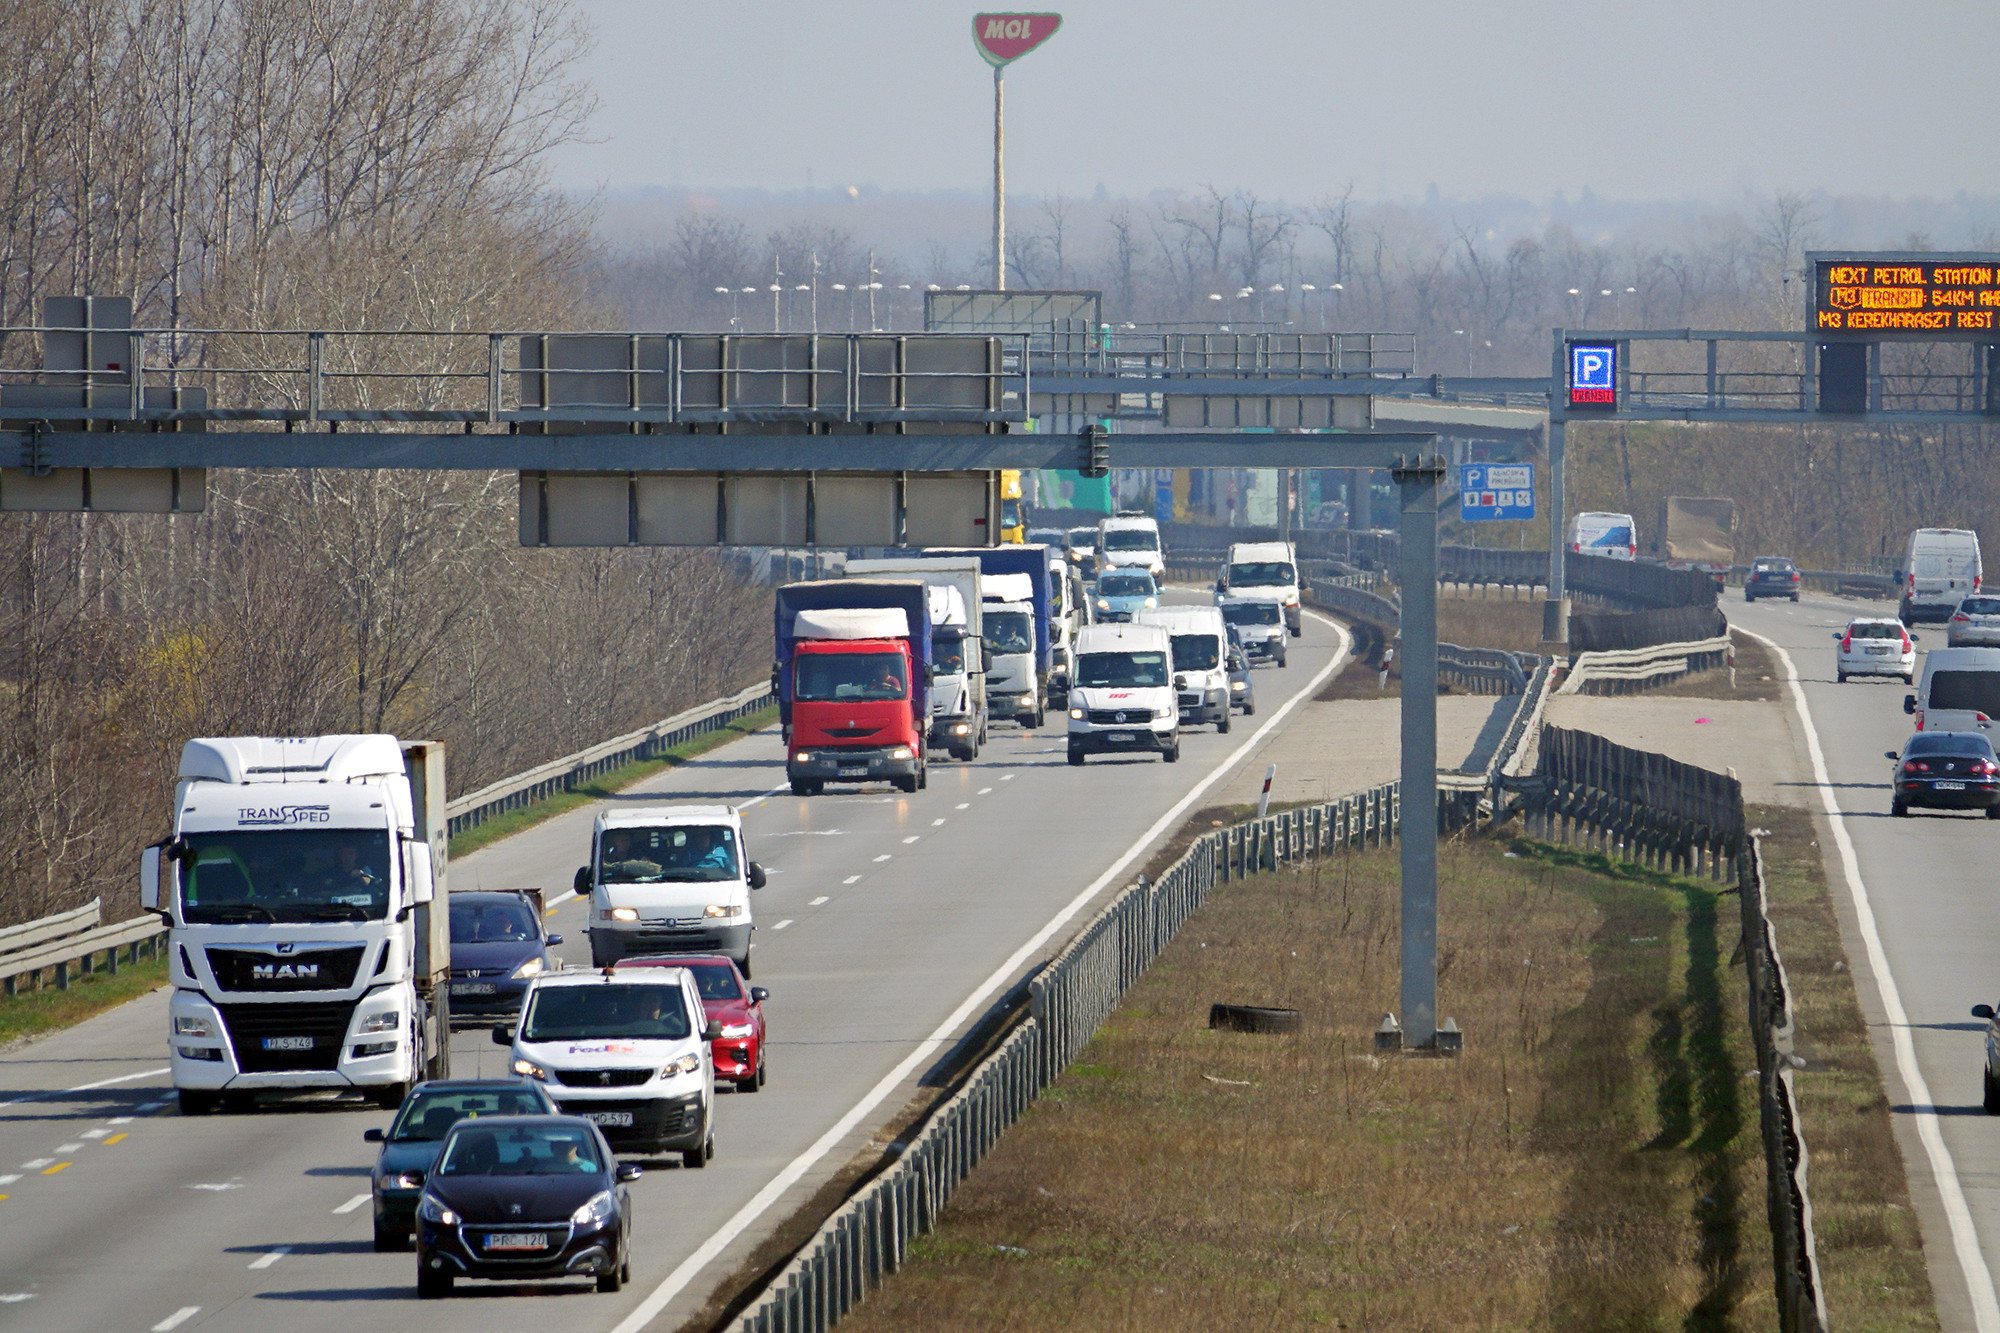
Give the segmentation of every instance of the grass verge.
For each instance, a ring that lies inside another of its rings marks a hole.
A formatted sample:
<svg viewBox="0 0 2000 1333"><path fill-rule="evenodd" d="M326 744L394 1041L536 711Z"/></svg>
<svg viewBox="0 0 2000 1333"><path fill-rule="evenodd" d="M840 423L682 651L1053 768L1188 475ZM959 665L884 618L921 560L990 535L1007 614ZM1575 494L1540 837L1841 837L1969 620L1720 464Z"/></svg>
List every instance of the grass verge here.
<svg viewBox="0 0 2000 1333"><path fill-rule="evenodd" d="M1362 853L1242 881L1217 893L1146 974L1083 1054L960 1191L904 1271L846 1322L855 1330L1016 1328L1763 1328L1774 1324L1762 1173L1739 973L1727 963L1736 933L1735 900L1709 886L1530 843L1468 842L1441 849L1440 990L1469 1031L1460 1059L1373 1058L1365 1035L1397 1001L1397 855ZM1212 1000L1300 1008L1305 1029L1281 1038L1212 1032L1204 1024Z"/></svg>
<svg viewBox="0 0 2000 1333"><path fill-rule="evenodd" d="M1727 667L1692 673L1648 689L1645 694L1652 697L1675 697L1753 701L1775 701L1779 699L1779 673L1768 651L1762 644L1742 633L1731 633L1736 663L1734 683Z"/></svg>
<svg viewBox="0 0 2000 1333"><path fill-rule="evenodd" d="M101 972L71 979L66 991L49 986L0 1000L0 1050L85 1020L167 984L167 964L164 956L121 965L117 975Z"/></svg>
<svg viewBox="0 0 2000 1333"><path fill-rule="evenodd" d="M614 794L665 769L674 767L771 724L777 717L778 707L774 704L672 748L653 759L632 763L603 775L589 783L490 819L450 839L449 853L455 859L559 815Z"/></svg>

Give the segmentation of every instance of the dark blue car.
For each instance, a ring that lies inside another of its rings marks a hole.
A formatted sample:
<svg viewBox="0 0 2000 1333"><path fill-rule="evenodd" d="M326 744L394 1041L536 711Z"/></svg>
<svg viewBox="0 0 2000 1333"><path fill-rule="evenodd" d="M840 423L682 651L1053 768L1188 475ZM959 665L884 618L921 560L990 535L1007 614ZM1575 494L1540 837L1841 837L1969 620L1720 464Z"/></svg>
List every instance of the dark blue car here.
<svg viewBox="0 0 2000 1333"><path fill-rule="evenodd" d="M449 993L453 1018L485 1021L517 1013L530 979L557 966L548 949L562 942L562 936L545 934L537 894L521 890L452 892L449 907L451 954Z"/></svg>
<svg viewBox="0 0 2000 1333"><path fill-rule="evenodd" d="M365 1141L383 1144L372 1174L374 1248L379 1251L405 1250L412 1235L418 1198L446 1135L461 1119L500 1116L557 1114L558 1107L542 1085L525 1079L469 1080L433 1080L420 1083L409 1093L388 1129L367 1129Z"/></svg>

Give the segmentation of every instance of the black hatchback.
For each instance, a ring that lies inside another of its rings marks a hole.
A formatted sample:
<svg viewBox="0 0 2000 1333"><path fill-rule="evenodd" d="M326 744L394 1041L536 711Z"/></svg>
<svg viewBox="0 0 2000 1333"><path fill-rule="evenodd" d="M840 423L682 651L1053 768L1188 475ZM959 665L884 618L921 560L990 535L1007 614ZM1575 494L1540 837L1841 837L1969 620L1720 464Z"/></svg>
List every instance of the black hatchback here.
<svg viewBox="0 0 2000 1333"><path fill-rule="evenodd" d="M593 1278L599 1292L616 1293L630 1276L632 1206L627 1184L641 1175L638 1166L619 1163L594 1123L572 1116L517 1116L460 1120L446 1138L417 1205L418 1296L426 1300L449 1295L458 1277L512 1281L567 1278Z"/></svg>
<svg viewBox="0 0 2000 1333"><path fill-rule="evenodd" d="M1985 734L1976 732L1922 732L1911 735L1902 752L1886 752L1885 756L1893 761L1891 815L1906 818L1911 807L1983 810L1989 819L2000 819L2000 762Z"/></svg>
<svg viewBox="0 0 2000 1333"><path fill-rule="evenodd" d="M1790 559L1781 557L1760 557L1754 560L1745 578L1744 587L1745 601L1753 603L1760 598L1779 597L1798 603L1801 580L1801 573Z"/></svg>

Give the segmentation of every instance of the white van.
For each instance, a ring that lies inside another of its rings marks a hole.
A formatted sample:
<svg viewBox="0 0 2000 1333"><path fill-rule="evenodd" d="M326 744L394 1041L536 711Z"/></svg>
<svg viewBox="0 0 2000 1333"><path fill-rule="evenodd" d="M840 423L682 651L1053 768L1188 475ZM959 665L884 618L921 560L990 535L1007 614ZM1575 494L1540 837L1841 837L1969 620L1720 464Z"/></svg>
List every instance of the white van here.
<svg viewBox="0 0 2000 1333"><path fill-rule="evenodd" d="M593 965L602 969L626 957L683 953L725 953L734 959L746 978L751 975L750 944L754 928L749 893L767 882L762 867L748 858L739 815L725 805L678 805L621 810L599 815L593 827L592 862L576 871L577 894L590 897L590 936Z"/></svg>
<svg viewBox="0 0 2000 1333"><path fill-rule="evenodd" d="M1981 587L1983 572L1977 534L1969 530L1925 528L1912 532L1899 578L1902 583L1899 617L1906 625L1921 620L1947 621L1964 598L1978 593Z"/></svg>
<svg viewBox="0 0 2000 1333"><path fill-rule="evenodd" d="M1178 708L1172 681L1172 645L1168 631L1156 625L1099 624L1086 627L1078 634L1068 714L1068 763L1081 767L1090 753L1157 752L1168 764L1179 760Z"/></svg>
<svg viewBox="0 0 2000 1333"><path fill-rule="evenodd" d="M1262 602L1280 605L1288 632L1295 638L1302 634L1299 575L1295 547L1290 542L1232 543L1222 574L1215 586L1215 604Z"/></svg>
<svg viewBox="0 0 2000 1333"><path fill-rule="evenodd" d="M1150 517L1122 516L1103 519L1099 526L1098 549L1098 572L1124 567L1142 568L1153 574L1156 580L1164 578L1164 564L1158 522Z"/></svg>
<svg viewBox="0 0 2000 1333"><path fill-rule="evenodd" d="M1213 724L1219 734L1231 730L1231 690L1227 667L1228 645L1227 627L1218 608L1211 606L1169 606L1136 611L1134 623L1158 625L1169 632L1180 725Z"/></svg>
<svg viewBox="0 0 2000 1333"><path fill-rule="evenodd" d="M1938 648L1926 652L1916 694L1905 696L1904 711L1914 716L1917 731L1993 731L2000 723L2000 648Z"/></svg>
<svg viewBox="0 0 2000 1333"><path fill-rule="evenodd" d="M1636 559L1636 526L1630 514L1603 512L1584 512L1575 516L1572 524L1570 550L1575 553L1596 555L1629 561Z"/></svg>

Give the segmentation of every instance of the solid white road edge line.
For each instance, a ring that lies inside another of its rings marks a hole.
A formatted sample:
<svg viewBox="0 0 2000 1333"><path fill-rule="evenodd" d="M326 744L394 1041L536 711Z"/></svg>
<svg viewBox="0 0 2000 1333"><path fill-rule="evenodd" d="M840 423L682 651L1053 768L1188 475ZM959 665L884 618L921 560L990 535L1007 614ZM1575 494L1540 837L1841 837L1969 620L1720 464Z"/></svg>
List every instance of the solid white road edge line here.
<svg viewBox="0 0 2000 1333"><path fill-rule="evenodd" d="M639 1333L708 1265L859 1124L915 1070L948 1043L953 1033L983 1006L1056 933L1170 829L1192 804L1224 777L1302 702L1311 698L1322 684L1345 664L1352 647L1352 636L1332 618L1309 613L1334 631L1341 644L1326 666L1146 831L1118 860L1066 905L981 984L924 1040L820 1137L773 1178L660 1283L629 1315L616 1325L612 1333Z"/></svg>
<svg viewBox="0 0 2000 1333"><path fill-rule="evenodd" d="M1953 1249L1969 1291L1976 1333L2000 1333L2000 1307L1950 1152L1943 1142L1930 1090L1917 1064L1907 1014L1887 960L1853 845L1841 817L1820 743L1792 658L1783 647L1765 636L1734 626L1772 651L1782 665L1794 708L1803 727L1814 777L1840 858L1868 959L1889 1028L1897 1069L1915 1111L1915 1125L1933 1176L1952 1239Z"/></svg>
<svg viewBox="0 0 2000 1333"><path fill-rule="evenodd" d="M161 1067L106 1079L65 1089L39 1092L13 1098L6 1101L0 1101L0 1107L38 1100L60 1097L73 1093L99 1089L136 1080L170 1073L170 1067Z"/></svg>

